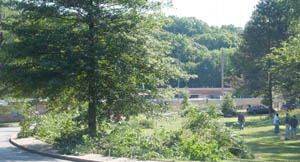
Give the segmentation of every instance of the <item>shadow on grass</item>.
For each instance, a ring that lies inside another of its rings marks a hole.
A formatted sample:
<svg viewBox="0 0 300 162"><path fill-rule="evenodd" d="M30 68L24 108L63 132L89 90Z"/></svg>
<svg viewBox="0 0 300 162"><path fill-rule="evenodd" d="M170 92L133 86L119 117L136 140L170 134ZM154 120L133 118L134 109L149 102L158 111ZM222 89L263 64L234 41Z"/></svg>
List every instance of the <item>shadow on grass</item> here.
<svg viewBox="0 0 300 162"><path fill-rule="evenodd" d="M248 127L253 128L257 128L269 126L273 126L273 119L268 119L268 115L247 115L249 116L245 116L245 126ZM227 127L231 127L235 129L239 129L239 125L236 117L236 122L234 121L229 121L225 122L225 124ZM281 116L279 119L282 127L285 123L284 124L285 116ZM255 119L253 119L253 117L258 117ZM250 120L247 120L247 118L250 118ZM300 116L299 114L298 116ZM299 117L298 118L299 120Z"/></svg>
<svg viewBox="0 0 300 162"><path fill-rule="evenodd" d="M257 153L259 157L263 155L263 158L266 159L273 161L295 161L300 160L300 144L299 142L300 136L299 136L295 139L284 141L286 140L282 140L282 137L284 137L284 133L282 128L281 133L276 135L271 131L260 131L256 133L252 133L244 136L247 137L245 138L252 139L247 142L247 144L256 155Z"/></svg>
<svg viewBox="0 0 300 162"><path fill-rule="evenodd" d="M239 132L245 139L245 141L256 157L254 160L248 160L253 162L256 161L300 161L300 135L298 135L296 139L288 140L284 140L285 130L284 120L285 116L280 114L280 134L274 134L273 119L268 119L266 115L261 116L245 116L246 122L245 130ZM237 123L237 118L231 118L225 122L226 126L233 127L231 128L238 130L240 125ZM236 159L235 161L242 161L244 160ZM300 115L297 113L298 120Z"/></svg>
<svg viewBox="0 0 300 162"><path fill-rule="evenodd" d="M245 120L246 120L245 125L247 127L257 127L255 128L262 127L271 126L272 124L272 120L263 119L263 115L262 118L259 120L253 120L247 121L247 116ZM239 126L238 122L234 122L230 121L231 122L226 122L225 124L227 127L231 127L235 129L239 129Z"/></svg>

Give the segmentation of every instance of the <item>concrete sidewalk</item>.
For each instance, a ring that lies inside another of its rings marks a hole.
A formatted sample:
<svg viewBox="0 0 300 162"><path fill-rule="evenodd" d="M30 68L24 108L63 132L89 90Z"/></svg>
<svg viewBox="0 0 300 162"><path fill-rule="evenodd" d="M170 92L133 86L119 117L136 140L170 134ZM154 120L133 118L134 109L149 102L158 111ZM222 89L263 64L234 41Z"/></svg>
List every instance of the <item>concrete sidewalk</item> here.
<svg viewBox="0 0 300 162"><path fill-rule="evenodd" d="M108 162L106 161L113 162L142 162L142 161L135 159L122 158L110 157L106 157L99 154L90 154L82 156L78 156L64 155L59 154L57 150L51 145L31 137L27 138L18 139L14 136L10 138L10 143L18 147L27 151L45 156L66 160L78 162ZM159 162L157 161L144 161L147 162Z"/></svg>

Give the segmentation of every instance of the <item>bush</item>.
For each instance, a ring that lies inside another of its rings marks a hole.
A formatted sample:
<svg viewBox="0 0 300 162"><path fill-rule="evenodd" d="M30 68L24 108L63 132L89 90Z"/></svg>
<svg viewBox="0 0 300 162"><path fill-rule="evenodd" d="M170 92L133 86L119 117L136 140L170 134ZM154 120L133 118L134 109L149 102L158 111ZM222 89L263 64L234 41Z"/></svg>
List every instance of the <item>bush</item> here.
<svg viewBox="0 0 300 162"><path fill-rule="evenodd" d="M127 121L123 121L118 124L118 126L114 127L112 131L103 138L101 140L100 144L102 147L102 151L105 155L109 156L124 157L144 159L164 158L164 154L161 154L161 152L167 152L168 148L162 146L163 142L160 138L155 138L155 135L150 136L146 136L142 135L142 130L137 127L133 128Z"/></svg>
<svg viewBox="0 0 300 162"><path fill-rule="evenodd" d="M32 131L31 127L35 125L33 124L36 124L36 119L35 112L33 110L32 106L30 102L24 102L24 103L20 112L23 118L21 120L19 124L19 125L21 129L17 136L19 138L25 138L31 136L33 132Z"/></svg>
<svg viewBox="0 0 300 162"><path fill-rule="evenodd" d="M230 157L234 155L235 156L245 158L254 158L250 151L246 146L241 137L237 134L231 129L226 127L224 123L222 123L217 120L212 116L205 112L198 112L195 110L190 110L188 117L188 121L185 127L193 132L193 136L197 136L198 140L205 144L216 144L217 147L208 146L208 147L217 149L213 151L216 155L220 156L221 159L225 159ZM213 155L211 160L215 160ZM211 112L209 113L216 114Z"/></svg>
<svg viewBox="0 0 300 162"><path fill-rule="evenodd" d="M78 125L78 123L74 120L79 116L79 112L75 110L71 110L73 111L56 112L52 111L47 114L41 115L38 120L37 124L34 130L33 131L33 135L48 143L54 144L59 150L61 153L66 154L78 154L76 150L77 145L84 143L83 137L82 137L85 133L85 129Z"/></svg>
<svg viewBox="0 0 300 162"><path fill-rule="evenodd" d="M217 105L215 104L208 104L207 109L207 113L210 117L215 118L217 118L221 116L222 115L222 111L218 109Z"/></svg>
<svg viewBox="0 0 300 162"><path fill-rule="evenodd" d="M158 131L156 130L154 134L148 135L143 134L141 127L133 127L129 122L123 121L115 125L110 124L108 129L113 131L101 131L104 132L109 132L100 140L101 150L105 155L111 156L124 157L143 159L175 159L188 160L211 161L218 161L236 156L243 158L249 158L253 157L251 153L244 143L241 137L214 118L214 116L198 110L194 107L189 107L188 115L188 121L183 130L167 132L163 130ZM211 108L211 114L217 114L217 112L212 112L217 109Z"/></svg>
<svg viewBox="0 0 300 162"><path fill-rule="evenodd" d="M129 120L129 124L133 127L138 127L142 129L154 129L155 125L155 123L152 117L146 117L141 115L137 117L132 117L130 121Z"/></svg>
<svg viewBox="0 0 300 162"><path fill-rule="evenodd" d="M233 116L236 115L236 110L235 112L234 108L236 105L236 104L231 94L227 93L224 97L222 104L222 112L225 117L229 116Z"/></svg>
<svg viewBox="0 0 300 162"><path fill-rule="evenodd" d="M184 111L180 113L181 115L181 117L186 117L189 113L190 115L191 110L195 111L193 110L199 111L199 109L198 105L192 104L193 105L189 105Z"/></svg>
<svg viewBox="0 0 300 162"><path fill-rule="evenodd" d="M184 135L183 131L164 132L164 130L156 132L152 135L146 136L142 134L140 129L136 129L132 127L126 123L122 122L119 126L114 129L111 133L101 140L102 152L107 156L125 157L143 159L175 159L190 160L213 161L217 161L226 157L228 157L224 151L220 151L217 144L206 143L201 141L199 136L194 136L190 137Z"/></svg>
<svg viewBox="0 0 300 162"><path fill-rule="evenodd" d="M225 158L226 157L230 157L230 153L229 155L228 152L220 150L218 145L214 143L205 143L200 140L198 140L202 138L198 136L194 136L190 139L185 138L182 142L183 146L183 150L186 157L187 156L189 160L211 161L220 161L220 160Z"/></svg>
<svg viewBox="0 0 300 162"><path fill-rule="evenodd" d="M189 100L190 96L189 91L187 90L182 90L184 91L180 91L179 96L182 96L183 97L182 104L181 102L182 109L187 109L190 105L191 104Z"/></svg>
<svg viewBox="0 0 300 162"><path fill-rule="evenodd" d="M154 124L153 120L150 120L144 119L139 121L139 125L143 128L148 129L152 128L153 129L154 128Z"/></svg>

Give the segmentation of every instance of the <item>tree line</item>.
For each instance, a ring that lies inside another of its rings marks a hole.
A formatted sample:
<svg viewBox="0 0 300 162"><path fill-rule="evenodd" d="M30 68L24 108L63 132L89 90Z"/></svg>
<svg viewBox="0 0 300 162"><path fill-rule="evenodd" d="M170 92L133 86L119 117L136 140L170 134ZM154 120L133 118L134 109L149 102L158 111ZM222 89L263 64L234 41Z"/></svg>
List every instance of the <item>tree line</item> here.
<svg viewBox="0 0 300 162"><path fill-rule="evenodd" d="M208 87L221 87L221 67L222 55L224 55L225 61L225 72L228 80L231 78L232 64L230 58L236 51L241 39L242 28L236 27L232 25L224 25L221 27L210 26L206 23L193 17L185 17L181 18L174 16L167 17L161 33L158 37L160 40L164 40L169 42L171 46L170 56L177 60L177 65L183 68L187 73L196 76L187 80L183 79L175 80L170 80L171 87L187 87L191 88ZM232 84L228 81L227 86Z"/></svg>

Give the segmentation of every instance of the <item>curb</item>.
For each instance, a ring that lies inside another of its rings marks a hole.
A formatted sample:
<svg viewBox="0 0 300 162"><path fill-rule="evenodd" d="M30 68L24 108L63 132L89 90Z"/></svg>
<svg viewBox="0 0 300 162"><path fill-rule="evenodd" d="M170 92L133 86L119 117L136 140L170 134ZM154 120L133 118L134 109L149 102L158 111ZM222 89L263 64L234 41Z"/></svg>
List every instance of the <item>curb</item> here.
<svg viewBox="0 0 300 162"><path fill-rule="evenodd" d="M33 153L48 157L56 158L57 159L67 160L77 162L101 162L103 161L98 161L82 159L73 157L71 157L63 155L55 154L40 152L36 150L30 149L20 145L15 141L13 137L12 136L9 140L10 143L15 146L31 153Z"/></svg>

